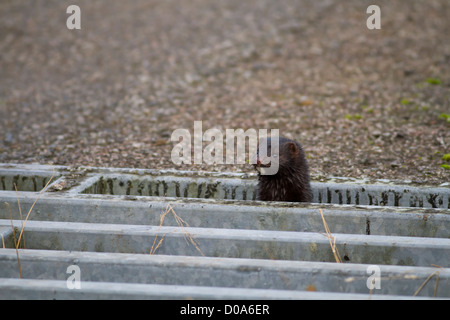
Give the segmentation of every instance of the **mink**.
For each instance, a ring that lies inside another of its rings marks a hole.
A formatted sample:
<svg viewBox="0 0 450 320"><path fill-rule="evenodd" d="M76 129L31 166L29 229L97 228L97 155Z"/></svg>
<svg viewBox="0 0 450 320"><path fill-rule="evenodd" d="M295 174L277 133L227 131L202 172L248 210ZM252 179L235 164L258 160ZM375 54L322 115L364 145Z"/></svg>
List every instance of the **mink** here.
<svg viewBox="0 0 450 320"><path fill-rule="evenodd" d="M309 202L312 202L312 192L310 184L309 169L305 155L301 145L297 141L282 137L273 137L262 140L257 150L254 166L258 171L258 186L257 199L265 201ZM271 161L278 162L278 171L274 174L266 175L264 170L271 166ZM273 139L279 139L279 150L278 154L272 149ZM260 153L263 144L267 144L267 157Z"/></svg>

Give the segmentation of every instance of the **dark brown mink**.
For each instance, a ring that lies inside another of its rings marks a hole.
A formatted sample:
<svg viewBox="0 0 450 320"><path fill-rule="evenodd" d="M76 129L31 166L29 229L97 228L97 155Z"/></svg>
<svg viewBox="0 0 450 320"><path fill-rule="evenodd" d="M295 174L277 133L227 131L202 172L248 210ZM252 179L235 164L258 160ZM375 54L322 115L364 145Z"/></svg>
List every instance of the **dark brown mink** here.
<svg viewBox="0 0 450 320"><path fill-rule="evenodd" d="M265 201L309 202L312 202L312 193L310 184L309 169L302 146L297 141L282 137L273 137L263 140L259 145L254 166L258 171L258 190L257 199ZM269 175L264 174L264 170L271 165L271 161L278 161L278 170L275 174ZM279 139L279 151L277 155L275 149L272 154L272 147L273 139ZM259 153L262 145L267 143L267 157Z"/></svg>

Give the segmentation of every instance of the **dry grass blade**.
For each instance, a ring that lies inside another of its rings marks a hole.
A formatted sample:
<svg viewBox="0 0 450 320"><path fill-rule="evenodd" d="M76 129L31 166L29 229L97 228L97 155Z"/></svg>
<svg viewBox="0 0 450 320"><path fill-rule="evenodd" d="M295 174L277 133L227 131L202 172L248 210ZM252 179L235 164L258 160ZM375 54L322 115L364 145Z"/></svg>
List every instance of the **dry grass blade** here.
<svg viewBox="0 0 450 320"><path fill-rule="evenodd" d="M18 190L17 187L16 183L14 183L15 192L16 192L17 201L19 212L20 218L22 225L21 227L23 227L23 217L20 203ZM25 248L25 235L23 238L23 248Z"/></svg>
<svg viewBox="0 0 450 320"><path fill-rule="evenodd" d="M339 253L336 246L336 237L332 235L328 226L326 222L323 214L322 209L319 209L323 223L326 233L328 239L330 244L330 246L334 256L337 263L342 263L342 261Z"/></svg>
<svg viewBox="0 0 450 320"><path fill-rule="evenodd" d="M187 243L191 243L200 253L203 257L204 256L203 252L202 252L197 243L190 233L185 229L185 227L189 227L188 223L183 220L182 218L177 215L172 206L168 205L170 211L171 211L179 226L183 231L184 233L185 240Z"/></svg>
<svg viewBox="0 0 450 320"><path fill-rule="evenodd" d="M191 243L200 253L203 257L204 256L203 252L202 252L197 243L190 233L185 229L186 225L188 228L189 226L182 218L177 215L173 208L170 204L168 204L163 214L161 215L159 227L151 248L150 253L150 254L154 254L163 242L164 236L160 239L158 243L156 242L161 228L164 220L165 218L168 213L172 213L179 227L183 230L184 234L184 237L187 244Z"/></svg>
<svg viewBox="0 0 450 320"><path fill-rule="evenodd" d="M417 296L420 292L434 275L436 275L436 282L434 290L434 296L435 298L437 294L438 284L439 280L440 270L436 270L436 271L429 275L427 278L416 291L413 296Z"/></svg>
<svg viewBox="0 0 450 320"><path fill-rule="evenodd" d="M437 293L439 281L440 272L439 271L436 275L436 281L434 291L434 297L438 296L437 295Z"/></svg>
<svg viewBox="0 0 450 320"><path fill-rule="evenodd" d="M22 238L25 226L26 223L35 205L42 194L43 192L54 178L55 173L53 171L52 175L49 180L44 187L39 193L28 212L28 213L23 223L19 237L18 241L17 242L16 248L18 248L18 244L19 245Z"/></svg>
<svg viewBox="0 0 450 320"><path fill-rule="evenodd" d="M162 236L160 240L156 245L156 248L155 245L156 241L158 237L158 235L156 235L154 241L154 242L151 249L149 254L151 254L149 255L155 254L156 250L159 248L162 243L165 236L165 235Z"/></svg>
<svg viewBox="0 0 450 320"><path fill-rule="evenodd" d="M169 212L167 208L166 209L160 218L160 222L159 227L152 246L150 251L149 254L154 254L159 247L161 245L164 238L164 236L162 237L158 243L156 243L156 241L166 215ZM155 246L156 244L156 248Z"/></svg>
<svg viewBox="0 0 450 320"><path fill-rule="evenodd" d="M12 214L10 204L6 202L5 203L8 207L9 211L11 224L13 236L14 241L14 245L16 253L17 260L19 272L20 278L22 279L21 265L18 250L18 242L16 238L15 228L13 222Z"/></svg>

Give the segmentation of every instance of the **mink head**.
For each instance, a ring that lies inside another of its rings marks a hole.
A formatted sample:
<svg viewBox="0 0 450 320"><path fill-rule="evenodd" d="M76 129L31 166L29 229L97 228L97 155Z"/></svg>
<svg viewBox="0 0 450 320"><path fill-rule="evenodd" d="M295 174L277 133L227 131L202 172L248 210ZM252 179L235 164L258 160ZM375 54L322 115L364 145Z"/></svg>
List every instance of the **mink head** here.
<svg viewBox="0 0 450 320"><path fill-rule="evenodd" d="M256 155L252 158L254 167L260 174L275 175L283 172L297 166L303 162L304 157L301 145L292 140L281 137L273 137L262 140L260 143ZM267 168L271 168L270 172Z"/></svg>

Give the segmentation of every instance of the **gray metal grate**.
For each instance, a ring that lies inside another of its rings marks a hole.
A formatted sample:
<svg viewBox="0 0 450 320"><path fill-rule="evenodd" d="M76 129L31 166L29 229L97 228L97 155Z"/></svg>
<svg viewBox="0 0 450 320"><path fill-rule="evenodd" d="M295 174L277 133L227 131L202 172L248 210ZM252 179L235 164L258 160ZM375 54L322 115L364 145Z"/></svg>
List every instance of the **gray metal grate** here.
<svg viewBox="0 0 450 320"><path fill-rule="evenodd" d="M18 194L9 187L0 191L0 233L3 239L0 254L0 299L27 298L129 298L170 299L191 298L296 299L321 298L326 299L411 298L430 275L439 273L438 289L435 293L436 275L419 291L418 297L450 297L450 235L449 186L426 187L383 181L372 182L335 178L320 182L313 182L314 204L255 202L256 179L254 175L129 169L82 168L50 167L31 165L0 165L0 175L6 183L6 177L20 177L24 181L42 178L37 185L46 184L53 174L55 178L35 204L39 188L22 187ZM24 217L34 207L24 228L25 248L19 249L22 276L27 280L20 280L13 234L19 235L23 223L20 219L18 201ZM67 284L69 266L77 266L81 271L81 289L70 289ZM372 265L379 271L380 289L369 289L367 283ZM343 263L336 263L330 241L338 250ZM327 236L319 209L322 210L331 234ZM148 254L163 239L155 254ZM161 225L161 216L165 212L164 220ZM186 223L180 227L180 219Z"/></svg>

